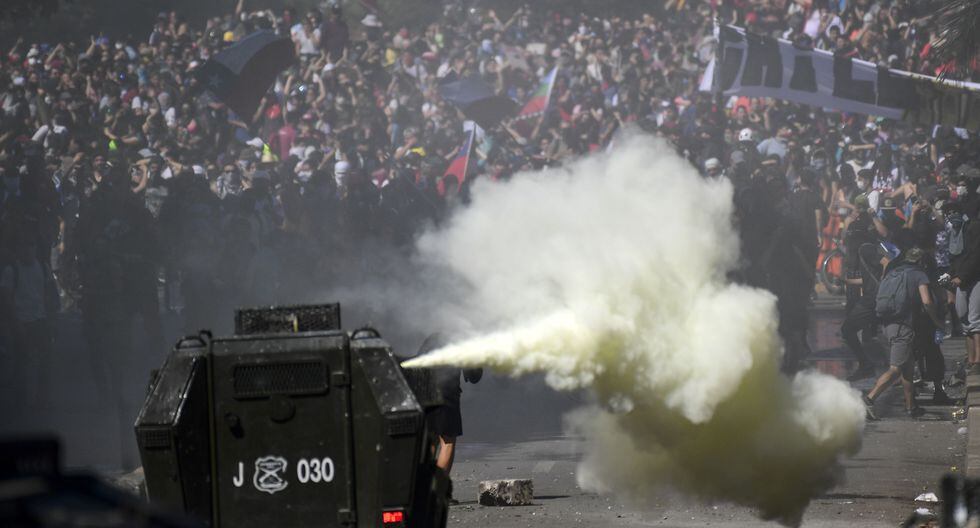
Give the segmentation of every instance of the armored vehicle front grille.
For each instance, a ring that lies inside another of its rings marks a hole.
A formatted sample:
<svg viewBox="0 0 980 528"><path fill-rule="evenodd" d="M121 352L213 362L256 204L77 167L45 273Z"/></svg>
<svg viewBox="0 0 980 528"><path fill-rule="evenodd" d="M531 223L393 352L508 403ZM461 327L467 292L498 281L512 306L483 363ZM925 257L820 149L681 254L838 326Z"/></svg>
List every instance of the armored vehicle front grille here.
<svg viewBox="0 0 980 528"><path fill-rule="evenodd" d="M284 395L317 394L325 392L329 386L327 364L317 361L256 364L239 364L234 367L233 376L234 396L238 398L260 397L280 394Z"/></svg>

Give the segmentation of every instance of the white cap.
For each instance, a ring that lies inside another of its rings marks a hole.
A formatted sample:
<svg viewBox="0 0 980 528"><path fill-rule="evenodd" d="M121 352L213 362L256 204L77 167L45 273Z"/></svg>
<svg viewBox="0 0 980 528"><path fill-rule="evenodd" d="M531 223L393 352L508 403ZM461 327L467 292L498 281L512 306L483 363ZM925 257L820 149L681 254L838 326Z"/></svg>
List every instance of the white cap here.
<svg viewBox="0 0 980 528"><path fill-rule="evenodd" d="M335 64L331 62L329 62L324 65L322 69L322 73L328 73L332 71L336 68Z"/></svg>
<svg viewBox="0 0 980 528"><path fill-rule="evenodd" d="M752 129L748 128L743 128L738 135L738 141L752 141L753 133Z"/></svg>
<svg viewBox="0 0 980 528"><path fill-rule="evenodd" d="M256 148L262 148L264 144L264 143L261 138L257 137L251 139L246 142L247 145Z"/></svg>
<svg viewBox="0 0 980 528"><path fill-rule="evenodd" d="M361 24L368 27L381 27L382 23L375 14L369 13L361 20Z"/></svg>
<svg viewBox="0 0 980 528"><path fill-rule="evenodd" d="M194 175L205 176L206 172L203 166L199 165L193 165L192 168Z"/></svg>
<svg viewBox="0 0 980 528"><path fill-rule="evenodd" d="M711 158L706 160L704 165L706 170L721 168L721 161L716 158Z"/></svg>

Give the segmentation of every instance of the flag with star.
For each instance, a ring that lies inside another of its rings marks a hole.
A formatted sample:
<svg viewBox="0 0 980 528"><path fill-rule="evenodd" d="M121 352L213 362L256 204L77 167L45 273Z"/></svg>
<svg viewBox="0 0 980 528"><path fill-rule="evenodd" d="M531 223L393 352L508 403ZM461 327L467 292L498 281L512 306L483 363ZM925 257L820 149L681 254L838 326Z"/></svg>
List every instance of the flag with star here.
<svg viewBox="0 0 980 528"><path fill-rule="evenodd" d="M214 55L195 72L195 76L204 88L229 107L241 118L247 120L254 114L262 98L273 84L277 75L295 62L295 47L289 38L281 37L270 31L258 31L245 37L238 42Z"/></svg>

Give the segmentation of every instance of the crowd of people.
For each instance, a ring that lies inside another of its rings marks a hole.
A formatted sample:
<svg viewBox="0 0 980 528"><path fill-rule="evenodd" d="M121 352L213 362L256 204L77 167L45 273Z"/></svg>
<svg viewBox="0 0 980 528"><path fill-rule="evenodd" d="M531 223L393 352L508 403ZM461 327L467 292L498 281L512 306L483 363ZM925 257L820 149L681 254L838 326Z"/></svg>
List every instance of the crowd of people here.
<svg viewBox="0 0 980 528"><path fill-rule="evenodd" d="M178 12L160 13L153 27L127 35L93 35L88 42L17 42L0 60L0 226L0 307L5 358L43 358L50 343L48 320L63 310L80 310L89 349L125 349L135 319L162 349L161 311L179 309L188 330L218 326L234 306L310 300L311 284L331 284L346 269L384 265L378 251L410 251L414 235L468 199L470 184L481 179L506 180L519 171L548 167L607 147L619 131L633 128L664 137L706 177L731 178L745 261L733 278L776 292L789 371L797 370L806 354L807 307L814 288L814 266L820 251L840 229L847 252L849 303L843 336L862 362L855 378L872 372L858 333L867 341L880 321L872 302L886 262L919 263L937 311L884 326L889 339L912 343L908 357L933 357L933 327L943 328L942 311L966 336L980 333L978 175L980 149L975 131L921 126L764 99L720 99L698 91L699 78L715 52L713 20L885 65L931 75L948 67L935 54L936 22L912 0L668 0L639 17L536 10L532 3L505 15L478 2L446 1L434 22L422 27L394 27L381 12L352 17L335 3L308 12L253 10L240 0L234 10L194 27ZM262 28L292 39L299 61L280 76L253 115L237 115L207 93L193 72L217 52ZM500 94L523 104L554 67L559 68L547 110L528 134L507 124L474 133L477 140L465 179L445 178L445 169L474 125L439 95L439 81L447 76L478 77ZM893 353L891 377L907 375L907 363ZM970 337L970 363L980 362L980 338Z"/></svg>

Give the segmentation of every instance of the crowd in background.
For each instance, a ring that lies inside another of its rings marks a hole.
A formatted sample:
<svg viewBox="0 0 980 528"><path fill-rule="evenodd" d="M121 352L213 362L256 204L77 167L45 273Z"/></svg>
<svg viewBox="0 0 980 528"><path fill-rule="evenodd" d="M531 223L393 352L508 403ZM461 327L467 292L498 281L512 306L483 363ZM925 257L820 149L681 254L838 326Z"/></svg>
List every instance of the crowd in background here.
<svg viewBox="0 0 980 528"><path fill-rule="evenodd" d="M935 22L912 0L670 0L638 18L535 10L534 4L501 14L481 2L446 1L436 21L424 27L393 27L382 13L353 18L334 3L305 13L290 9L252 11L244 0L233 11L193 28L181 13L161 12L154 26L111 38L94 32L89 42L17 42L0 60L0 172L0 306L5 357L44 357L51 340L45 325L62 310L81 311L88 346L94 350L124 348L134 319L163 347L160 312L180 310L188 330L217 326L234 306L310 300L311 285L340 280L343 269L380 266L379 251L410 251L414 235L466 200L473 181L498 180L607 148L619 132L632 128L664 137L705 176L732 179L744 257L735 279L771 289L779 296L780 330L788 346L787 370L795 370L806 353L807 312L818 254L840 232L848 249L849 309L871 295L860 286L860 246L885 242L923 250L937 277L948 272L967 301L977 295L978 201L980 154L976 131L921 126L764 99L721 99L698 91L700 77L715 51L713 20L889 66L930 75L949 69L934 53ZM259 29L272 30L293 40L299 61L280 76L253 116L239 116L205 93L193 72L219 51ZM448 75L480 77L498 93L523 104L554 67L559 68L548 110L526 135L509 125L477 130L473 156L465 180L444 178L445 169L474 125L438 94L439 81ZM977 313L949 308L955 332L978 333ZM956 287L941 295L941 307L955 303Z"/></svg>

